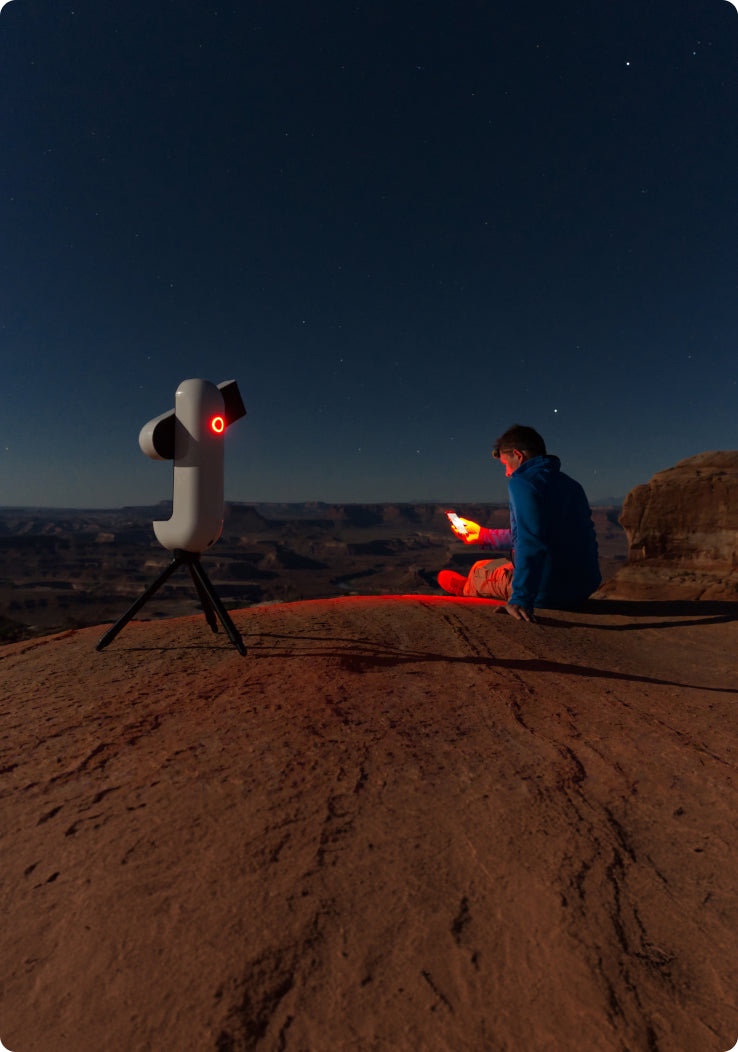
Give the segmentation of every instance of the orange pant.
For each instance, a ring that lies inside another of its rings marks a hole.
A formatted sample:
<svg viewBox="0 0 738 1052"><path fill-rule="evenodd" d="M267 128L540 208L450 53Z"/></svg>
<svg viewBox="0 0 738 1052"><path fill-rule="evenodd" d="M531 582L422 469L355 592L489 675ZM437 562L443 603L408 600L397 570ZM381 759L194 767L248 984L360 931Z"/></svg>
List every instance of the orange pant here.
<svg viewBox="0 0 738 1052"><path fill-rule="evenodd" d="M512 593L513 565L508 559L488 559L478 561L474 563L468 575L463 591L463 595L471 597L494 598L508 602Z"/></svg>

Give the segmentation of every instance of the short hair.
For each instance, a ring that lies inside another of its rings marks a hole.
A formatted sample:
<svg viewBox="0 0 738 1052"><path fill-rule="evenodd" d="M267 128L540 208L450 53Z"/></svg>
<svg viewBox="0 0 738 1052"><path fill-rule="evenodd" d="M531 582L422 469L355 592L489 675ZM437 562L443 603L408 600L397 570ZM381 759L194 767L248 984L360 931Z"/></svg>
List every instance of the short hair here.
<svg viewBox="0 0 738 1052"><path fill-rule="evenodd" d="M499 459L501 451L516 449L527 453L532 457L546 455L546 447L542 436L532 428L527 426L516 424L507 429L495 442L492 453L495 458Z"/></svg>

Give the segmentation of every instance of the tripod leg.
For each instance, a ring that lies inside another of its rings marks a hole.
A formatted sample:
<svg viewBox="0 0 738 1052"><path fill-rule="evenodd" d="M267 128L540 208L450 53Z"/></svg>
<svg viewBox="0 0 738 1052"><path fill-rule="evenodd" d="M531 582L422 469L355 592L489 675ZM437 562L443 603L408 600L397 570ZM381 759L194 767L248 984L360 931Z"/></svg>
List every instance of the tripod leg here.
<svg viewBox="0 0 738 1052"><path fill-rule="evenodd" d="M165 582L183 561L180 557L176 556L174 558L161 574L115 623L109 630L105 632L96 645L96 650L100 651L109 644L122 629Z"/></svg>
<svg viewBox="0 0 738 1052"><path fill-rule="evenodd" d="M189 563L192 574L197 577L213 608L216 612L231 642L243 657L247 653L242 638L218 596L198 558Z"/></svg>
<svg viewBox="0 0 738 1052"><path fill-rule="evenodd" d="M207 592L203 587L202 582L193 568L193 559L189 563L189 570L196 589L201 606L207 622L213 633L217 633L218 627L215 611L210 597Z"/></svg>

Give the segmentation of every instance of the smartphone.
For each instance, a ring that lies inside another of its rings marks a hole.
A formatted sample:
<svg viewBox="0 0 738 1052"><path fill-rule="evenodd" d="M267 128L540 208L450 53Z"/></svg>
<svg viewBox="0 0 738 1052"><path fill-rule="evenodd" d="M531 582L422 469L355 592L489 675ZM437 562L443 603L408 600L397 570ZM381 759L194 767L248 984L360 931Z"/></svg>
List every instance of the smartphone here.
<svg viewBox="0 0 738 1052"><path fill-rule="evenodd" d="M448 510L446 514L449 521L454 528L460 535L465 536L468 532L461 518L453 511Z"/></svg>

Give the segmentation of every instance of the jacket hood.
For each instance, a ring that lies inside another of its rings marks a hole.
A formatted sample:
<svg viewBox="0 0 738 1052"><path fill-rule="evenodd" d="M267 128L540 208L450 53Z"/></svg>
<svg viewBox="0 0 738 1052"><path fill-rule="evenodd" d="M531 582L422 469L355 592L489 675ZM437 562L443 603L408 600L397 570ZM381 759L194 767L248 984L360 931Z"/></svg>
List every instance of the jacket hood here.
<svg viewBox="0 0 738 1052"><path fill-rule="evenodd" d="M559 473L561 468L561 462L559 457L555 455L547 454L531 458L522 463L513 474L515 475L532 474L536 474L545 472L552 473Z"/></svg>

